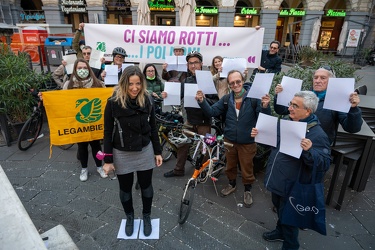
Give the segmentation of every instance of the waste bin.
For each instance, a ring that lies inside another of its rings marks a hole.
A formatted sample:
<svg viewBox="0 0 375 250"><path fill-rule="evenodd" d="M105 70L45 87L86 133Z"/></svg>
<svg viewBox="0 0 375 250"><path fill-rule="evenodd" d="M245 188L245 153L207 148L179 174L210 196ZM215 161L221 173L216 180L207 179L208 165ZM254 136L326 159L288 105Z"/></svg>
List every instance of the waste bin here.
<svg viewBox="0 0 375 250"><path fill-rule="evenodd" d="M47 37L45 41L45 45L47 56L47 60L48 58L49 65L53 65L56 66L61 64L63 53L66 49L71 48L73 40L73 37L55 37L51 36L53 37Z"/></svg>

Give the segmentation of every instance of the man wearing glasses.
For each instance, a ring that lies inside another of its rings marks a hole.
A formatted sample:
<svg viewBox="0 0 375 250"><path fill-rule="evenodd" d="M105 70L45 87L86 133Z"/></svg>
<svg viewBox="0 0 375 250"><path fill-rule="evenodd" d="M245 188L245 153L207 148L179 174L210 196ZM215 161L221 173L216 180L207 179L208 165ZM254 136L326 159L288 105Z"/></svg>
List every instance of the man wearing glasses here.
<svg viewBox="0 0 375 250"><path fill-rule="evenodd" d="M293 157L280 152L280 131L278 128L277 139L277 146L273 148L267 163L267 167L264 182L266 188L271 192L272 198L272 202L276 209L278 216L276 227L273 231L263 233L263 239L271 242L278 241L283 242L282 249L298 250L300 245L298 239L299 228L294 226L283 224L283 212L289 196L291 188L298 179L303 183L307 183L311 182L313 168L316 168L315 183L322 182L324 175L329 168L331 159L330 154L330 144L327 136L321 127L317 116L314 114L318 107L318 98L312 91L301 91L295 94L288 107L289 113L289 120L297 122L307 122L307 129L305 137L301 140L300 145L302 152L299 158ZM250 136L254 137L258 134L258 130L253 128ZM298 176L301 171L301 177Z"/></svg>
<svg viewBox="0 0 375 250"><path fill-rule="evenodd" d="M186 123L193 126L190 130L196 133L203 135L211 132L211 116L206 116L201 108L197 108L185 107L187 118ZM184 83L189 83L196 84L197 82L195 72L197 70L202 70L203 62L202 64L203 59L202 55L196 51L191 51L186 57L187 64L188 70L188 76L185 80L181 85L181 96L184 97ZM176 165L174 169L168 172L164 173L164 177L184 176L184 171L190 145L188 144L183 144L178 148ZM206 99L211 105L216 102L218 98L217 94L213 95L206 95ZM165 98L167 97L167 92L163 91L162 93L162 97Z"/></svg>
<svg viewBox="0 0 375 250"><path fill-rule="evenodd" d="M272 41L270 44L270 48L267 52L266 50L262 51L262 53L260 65L258 68L254 69L253 73L251 77L252 81L254 78L256 73L273 73L278 74L281 70L282 59L278 56L279 46L280 48L280 42L276 41Z"/></svg>
<svg viewBox="0 0 375 250"><path fill-rule="evenodd" d="M313 79L313 91L317 96L319 98L319 102L317 110L315 113L319 119L320 122L323 129L329 137L330 143L334 142L338 125L339 123L346 132L353 133L359 132L361 130L362 122L362 117L360 108L358 106L360 99L356 92L351 93L348 97L351 104L351 107L348 113L345 113L331 110L323 109L324 101L329 79L330 78L335 76L334 72L330 66L323 66L315 71ZM285 115L289 114L288 108L276 104L277 100L277 94L283 90L282 84L278 84L275 89L276 97L275 95L274 102L275 112L280 115Z"/></svg>
<svg viewBox="0 0 375 250"><path fill-rule="evenodd" d="M256 124L259 112L271 115L270 103L270 97L267 93L261 100L252 99L247 97L248 86L244 86L244 76L239 70L231 70L228 74L227 78L231 93L224 96L217 102L211 106L202 91L198 90L196 97L198 103L206 115L213 116L225 115L225 126L224 133L225 141L235 145L226 152L227 163L225 172L229 181L228 185L221 191L221 196L225 197L236 191L237 167L240 164L242 179L242 183L244 186L244 207L250 207L253 202L251 191L255 178L253 170L253 159L257 150L257 146L254 140L251 136L251 130Z"/></svg>

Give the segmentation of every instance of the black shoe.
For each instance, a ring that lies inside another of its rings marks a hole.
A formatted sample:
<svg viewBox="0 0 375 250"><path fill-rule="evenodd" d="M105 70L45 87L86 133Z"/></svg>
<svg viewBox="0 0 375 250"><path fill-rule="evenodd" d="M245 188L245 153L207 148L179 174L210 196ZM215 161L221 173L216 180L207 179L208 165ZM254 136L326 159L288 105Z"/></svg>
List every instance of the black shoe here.
<svg viewBox="0 0 375 250"><path fill-rule="evenodd" d="M150 213L146 214L143 214L143 217L144 235L147 237L151 235L152 229L150 214Z"/></svg>
<svg viewBox="0 0 375 250"><path fill-rule="evenodd" d="M126 215L127 219L126 221L125 232L127 236L131 236L133 234L134 228L134 211L133 213L127 214Z"/></svg>
<svg viewBox="0 0 375 250"><path fill-rule="evenodd" d="M172 171L171 169L171 171L164 173L164 177L168 178L169 177L181 176L179 177L184 176L184 174L175 174L173 169Z"/></svg>
<svg viewBox="0 0 375 250"><path fill-rule="evenodd" d="M262 234L263 238L264 239L271 242L278 241L284 242L284 238L281 234L277 229L274 230L270 232L266 232Z"/></svg>

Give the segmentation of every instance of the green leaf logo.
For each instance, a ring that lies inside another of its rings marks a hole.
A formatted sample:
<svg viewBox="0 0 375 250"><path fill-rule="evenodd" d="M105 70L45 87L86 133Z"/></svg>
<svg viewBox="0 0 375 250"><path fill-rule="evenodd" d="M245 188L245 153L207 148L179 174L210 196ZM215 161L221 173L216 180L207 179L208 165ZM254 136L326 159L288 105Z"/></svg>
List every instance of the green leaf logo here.
<svg viewBox="0 0 375 250"><path fill-rule="evenodd" d="M97 46L96 49L103 52L106 52L106 46L105 42L97 42Z"/></svg>
<svg viewBox="0 0 375 250"><path fill-rule="evenodd" d="M82 98L84 99L78 99L76 102L76 108L80 109L78 113L76 115L76 120L81 123L90 123L95 122L101 119L102 116L101 111L101 99L97 98L90 100L86 98Z"/></svg>

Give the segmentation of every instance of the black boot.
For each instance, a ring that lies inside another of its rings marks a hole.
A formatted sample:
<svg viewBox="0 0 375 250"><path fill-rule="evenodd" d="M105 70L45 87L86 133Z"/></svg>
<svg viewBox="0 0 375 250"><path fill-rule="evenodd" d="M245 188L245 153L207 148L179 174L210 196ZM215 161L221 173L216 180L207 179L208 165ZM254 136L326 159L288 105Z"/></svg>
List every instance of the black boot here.
<svg viewBox="0 0 375 250"><path fill-rule="evenodd" d="M134 212L127 214L126 215L127 219L126 221L125 232L127 236L131 236L133 234L134 228Z"/></svg>
<svg viewBox="0 0 375 250"><path fill-rule="evenodd" d="M152 231L152 227L151 222L150 213L146 213L148 214L143 214L143 215L144 235L148 237L148 235L149 237Z"/></svg>

